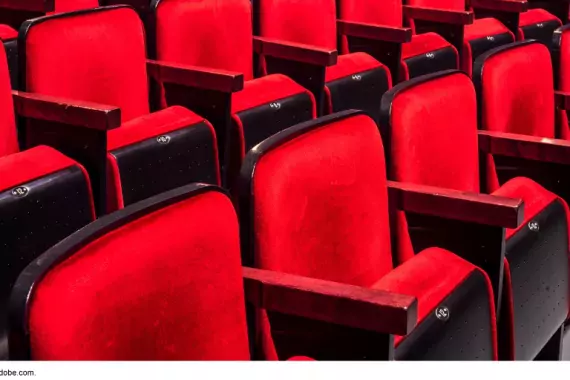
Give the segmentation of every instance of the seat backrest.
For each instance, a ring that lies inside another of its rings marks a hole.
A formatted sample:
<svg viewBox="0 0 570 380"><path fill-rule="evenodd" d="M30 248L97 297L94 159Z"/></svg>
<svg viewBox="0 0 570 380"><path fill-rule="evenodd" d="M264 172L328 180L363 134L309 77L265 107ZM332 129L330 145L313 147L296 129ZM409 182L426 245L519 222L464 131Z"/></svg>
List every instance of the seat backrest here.
<svg viewBox="0 0 570 380"><path fill-rule="evenodd" d="M64 12L74 11L82 9L94 8L99 6L99 0L55 0L55 12L59 13Z"/></svg>
<svg viewBox="0 0 570 380"><path fill-rule="evenodd" d="M472 82L467 75L457 71L447 71L440 73L423 76L398 85L384 95L382 102L381 128L387 130L386 137L390 142L390 153L389 178L393 180L466 191L479 192L478 144L477 129L477 112L476 97Z"/></svg>
<svg viewBox="0 0 570 380"><path fill-rule="evenodd" d="M466 9L466 0L408 0L407 5L429 8L446 9L448 10L463 11Z"/></svg>
<svg viewBox="0 0 570 380"><path fill-rule="evenodd" d="M121 107L123 121L127 121L149 112L145 38L143 25L138 15L133 9L123 6L113 6L43 17L27 21L22 28L27 31L21 34L18 41L21 72L21 86L27 91Z"/></svg>
<svg viewBox="0 0 570 380"><path fill-rule="evenodd" d="M15 324L11 333L14 341L22 337L20 327L27 323L29 327L29 351L33 360L63 359L104 360L248 360L249 354L237 217L230 199L216 188L195 184L182 187L128 207L108 217L100 219L45 253L39 260L25 270L18 280L20 292L12 295L11 317L22 325ZM12 357L19 355L21 346L10 349ZM17 314L18 307L27 313Z"/></svg>
<svg viewBox="0 0 570 380"><path fill-rule="evenodd" d="M191 65L207 67L243 73L245 80L253 79L253 48L252 13L250 0L161 0L154 3L154 9L156 21L155 39L157 59Z"/></svg>
<svg viewBox="0 0 570 380"><path fill-rule="evenodd" d="M480 56L474 65L473 80L477 88L480 107L480 127L487 130L523 134L551 138L555 138L555 114L553 72L550 53L547 47L541 43L532 41L526 41L505 45L494 49Z"/></svg>
<svg viewBox="0 0 570 380"><path fill-rule="evenodd" d="M339 3L339 14L341 19L349 21L376 24L395 27L403 27L403 17L402 0L385 0L381 1L371 0L341 0Z"/></svg>
<svg viewBox="0 0 570 380"><path fill-rule="evenodd" d="M313 0L309 1L289 0L257 0L258 7L256 14L259 18L259 36L284 40L302 44L306 44L328 49L337 49L337 36L336 21L337 17L335 0Z"/></svg>
<svg viewBox="0 0 570 380"><path fill-rule="evenodd" d="M370 286L392 269L386 180L382 142L376 123L369 117L357 111L346 111L292 127L264 141L249 153L242 168L240 214L242 218L242 252L247 253L246 262L256 267L361 286Z"/></svg>
<svg viewBox="0 0 570 380"><path fill-rule="evenodd" d="M5 49L3 43L0 47L0 157L6 156L15 153L19 150L16 130L14 108L12 97L10 77Z"/></svg>

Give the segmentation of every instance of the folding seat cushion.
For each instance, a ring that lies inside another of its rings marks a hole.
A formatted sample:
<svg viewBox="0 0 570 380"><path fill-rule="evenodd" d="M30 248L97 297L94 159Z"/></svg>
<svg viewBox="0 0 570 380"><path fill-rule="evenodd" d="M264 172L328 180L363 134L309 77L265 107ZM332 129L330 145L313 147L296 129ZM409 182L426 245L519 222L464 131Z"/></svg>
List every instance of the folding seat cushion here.
<svg viewBox="0 0 570 380"><path fill-rule="evenodd" d="M475 19L473 23L464 26L463 42L461 52L461 69L471 75L472 65L477 56L494 47L514 41L515 37L509 29L497 19L487 17ZM410 0L406 3L413 6L455 11L464 11L469 9L465 0ZM410 22L412 26L416 26L413 18Z"/></svg>
<svg viewBox="0 0 570 380"><path fill-rule="evenodd" d="M383 114L381 127L390 147L389 178L398 181L453 189L468 192L479 192L479 152L477 122L477 104L474 86L468 76L461 72L451 71L417 78L397 86L385 95L382 106ZM524 221L517 230L507 230L505 258L505 279L499 335L503 358L533 359L560 328L568 312L568 236L567 207L565 202L530 179L519 177L510 180L493 193L514 198L521 198L530 205L525 210ZM410 252L405 214L401 213L398 217L398 262L406 262L415 258L414 253ZM509 111L504 99L500 98L500 109L506 110L506 117L517 118L515 109ZM506 77L499 77L502 84L498 87L506 88ZM535 223L540 224L540 234L536 233ZM515 93L510 87L503 95Z"/></svg>
<svg viewBox="0 0 570 380"><path fill-rule="evenodd" d="M457 49L440 35L430 32L413 35L410 42L402 44L402 57L399 81L442 70L459 68L459 58ZM339 5L339 14L341 19L345 20L400 28L404 26L402 0L375 1L371 0L340 0ZM349 53L349 47L345 36L343 36L342 53Z"/></svg>
<svg viewBox="0 0 570 380"><path fill-rule="evenodd" d="M242 74L245 81L244 88L240 91L232 94L229 170L231 178L236 177L243 158L248 150L274 133L297 123L316 117L316 104L312 93L288 77L280 74L269 75L258 78L254 78L252 16L251 4L249 0L214 0L206 2L200 2L180 0L160 0L154 2L156 58L160 60L213 69L230 71Z"/></svg>
<svg viewBox="0 0 570 380"><path fill-rule="evenodd" d="M122 126L108 132L97 141L106 140L106 173L97 173L107 177L107 211L111 211L153 195L184 184L197 181L217 184L220 180L216 135L210 123L187 109L177 106L150 113L145 36L142 23L135 11L127 6L112 6L42 17L26 22L19 40L20 51L21 87L27 91L66 98L75 101L86 101L120 108Z"/></svg>
<svg viewBox="0 0 570 380"><path fill-rule="evenodd" d="M477 267L447 250L439 248L428 248L395 269L392 264L388 207L388 196L382 140L376 123L362 112L345 111L292 127L264 141L248 154L242 170L240 192L241 242L245 261L256 267L379 290L386 290L418 297L417 326L409 335L395 337L395 358L401 360L439 359L490 360L497 357L495 330L495 309L489 277ZM265 356L279 358L292 337L287 335L291 325L301 323L283 319L270 313L259 313L258 318L263 337ZM316 352L335 344L329 333L308 327L303 330L306 343ZM362 336L353 348L353 359L373 358L380 342L368 346ZM351 346L350 333L346 332L341 344ZM446 323L438 323L438 318L446 319Z"/></svg>
<svg viewBox="0 0 570 380"><path fill-rule="evenodd" d="M553 32L562 25L562 23L559 18L545 10L540 8L532 9L520 14L518 37L519 40L528 40L533 39L538 40L546 44L550 47L552 43Z"/></svg>
<svg viewBox="0 0 570 380"><path fill-rule="evenodd" d="M291 0L260 0L256 2L259 28L258 32L260 36L328 49L336 49L337 45L336 8L335 0L319 0L303 3ZM325 114L350 109L363 109L376 118L379 111L379 102L383 93L392 86L391 74L387 67L365 53L352 53L339 56L337 64L327 68L325 76Z"/></svg>
<svg viewBox="0 0 570 380"><path fill-rule="evenodd" d="M359 312L366 318L376 315L377 325L382 323L378 312L392 303L392 310L398 310L404 321L413 313L404 310L416 302L412 297L387 293L374 292L354 294L354 289L328 282L317 282L284 274L242 267L240 260L239 225L231 200L220 189L210 185L191 184L163 193L99 219L49 250L23 271L11 296L10 311L10 359L24 360L247 360L251 357L246 317L246 299L253 308L261 305L321 322L325 319L321 309L328 310L328 320L345 324L352 319L349 315L364 307L373 313ZM339 300L352 311L333 310ZM291 360L312 360L307 357L296 356ZM316 307L318 312L307 308L307 302ZM290 295L284 298L280 296L284 292Z"/></svg>

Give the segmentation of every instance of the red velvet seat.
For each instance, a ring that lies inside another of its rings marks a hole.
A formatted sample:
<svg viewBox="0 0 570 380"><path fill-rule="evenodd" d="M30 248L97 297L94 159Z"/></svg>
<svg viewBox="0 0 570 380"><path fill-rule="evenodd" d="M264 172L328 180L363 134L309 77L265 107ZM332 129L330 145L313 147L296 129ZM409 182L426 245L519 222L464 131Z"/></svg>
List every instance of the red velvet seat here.
<svg viewBox="0 0 570 380"><path fill-rule="evenodd" d="M490 280L478 267L442 248L428 248L400 266L393 267L388 204L397 204L400 209L414 203L411 194L407 201L400 201L396 188L387 184L382 140L377 125L369 116L357 111L345 111L292 127L264 141L247 155L241 174L240 201L242 236L242 250L245 262L260 268L342 283L369 289L385 290L410 295L418 298L418 315L416 328L405 336L396 336L395 343L395 358L399 360L478 360L497 359L495 308ZM351 352L351 359L378 359L383 351L392 352L394 342L373 335L363 336L344 331L342 339L330 337L336 329L322 330L306 325L303 321L284 318L271 312L260 312L256 318L263 334L260 339L266 358L282 358L288 351L288 342L302 340L306 346L302 354L317 358L321 351ZM432 205L444 201L435 194L429 194L434 197L419 203ZM304 330L303 336L296 335L292 325ZM457 194L447 194L451 199Z"/></svg>
<svg viewBox="0 0 570 380"><path fill-rule="evenodd" d="M7 25L0 25L0 39L3 41L11 40L17 38L18 34L18 32L13 28Z"/></svg>
<svg viewBox="0 0 570 380"><path fill-rule="evenodd" d="M568 311L568 228L566 203L561 199L536 182L524 177L513 178L518 166L511 163L501 181L502 187L489 189L495 195L524 199L526 205L523 223L516 229L506 229L505 272L499 329L501 357L528 360L537 357L551 339L559 339L560 330ZM480 183L479 152L484 153L494 146L493 142L487 142L477 129L477 101L473 84L466 74L455 71L450 71L419 78L397 86L384 96L382 126L385 136L390 142L389 178L399 181L477 193L486 187ZM514 102L517 108L509 109L509 98L517 100L526 77L514 76L521 87L507 87L508 78L504 72L495 79L500 80L501 86L494 84L491 88L504 90L503 97L496 97L497 104L481 103L486 113L496 108L497 114L491 118L499 123L504 119L531 121L520 107L519 99ZM406 234L401 233L398 239L398 260L403 263L415 258ZM417 222L398 214L399 231L427 229L428 235L430 227ZM498 235L497 244L501 246L502 235ZM522 91L534 94L535 88ZM533 62L533 70L538 70L537 62Z"/></svg>
<svg viewBox="0 0 570 380"><path fill-rule="evenodd" d="M553 35L552 50L552 58L555 82L554 83L555 89L566 93L570 93L570 74L569 70L570 58L570 25L564 25L556 30ZM570 137L570 131L568 128L568 114L564 107L558 107L556 115L556 121L558 128L556 135L556 137L568 140Z"/></svg>
<svg viewBox="0 0 570 380"><path fill-rule="evenodd" d="M210 69L231 71L243 75L245 84L242 90L231 95L231 124L223 127L230 129L229 175L231 184L236 176L245 153L254 146L272 134L297 123L316 117L316 105L312 93L285 75L275 74L255 78L251 4L249 0L214 0L206 2L191 2L180 0L162 0L154 2L154 24L157 28L151 32L155 47L155 57L163 61L172 62Z"/></svg>
<svg viewBox="0 0 570 380"><path fill-rule="evenodd" d="M72 131L66 131L67 138L78 144L87 143L91 150L91 164L88 169L100 196L107 195L107 212L187 183L198 181L216 184L220 182L216 134L208 121L185 108L174 106L152 114L149 98L148 74L168 75L168 70L185 73L183 67L174 68L154 62L147 62L144 29L137 13L129 7L113 6L43 17L26 22L19 40L22 88L31 92L67 98L72 101L97 103L99 108L120 107L120 119L97 126L97 136L74 136ZM29 139L42 134L41 129L27 125Z"/></svg>
<svg viewBox="0 0 570 380"><path fill-rule="evenodd" d="M390 314L391 322L406 327L415 316L415 298L407 296L378 291L358 292L352 287L273 272L241 267L240 259L239 226L232 202L221 189L210 186L192 184L164 193L118 211L112 216L101 218L46 252L23 272L11 297L10 312L10 358L41 360L247 360L256 352L250 353L249 337L256 336L251 329L249 336L246 315L246 299L251 307L264 307L286 315L291 314L309 319L318 325L329 322L352 327L356 331L371 332L359 327L374 319L377 323L371 330L385 327L387 319L382 315ZM306 357L297 357L293 360L311 360ZM354 320L354 313L362 319Z"/></svg>
<svg viewBox="0 0 570 380"><path fill-rule="evenodd" d="M411 41L402 44L402 57L399 80L406 80L421 75L442 70L459 68L459 57L457 51L452 44L436 33L415 34L411 37ZM339 0L339 15L342 20L362 22L362 23L386 26L392 28L402 28L404 24L402 0L377 1L371 0ZM343 53L350 51L347 36L343 36Z"/></svg>
<svg viewBox="0 0 570 380"><path fill-rule="evenodd" d="M259 27L258 36L275 39L327 49L336 49L338 36L335 0L321 0L301 3L297 1L260 0L254 3L256 7L255 16ZM326 69L325 80L325 113L330 113L348 109L360 109L364 110L376 118L378 116L379 102L383 93L392 86L392 77L387 67L366 53L352 53L340 56L337 64ZM266 70L271 70L271 60L265 59Z"/></svg>

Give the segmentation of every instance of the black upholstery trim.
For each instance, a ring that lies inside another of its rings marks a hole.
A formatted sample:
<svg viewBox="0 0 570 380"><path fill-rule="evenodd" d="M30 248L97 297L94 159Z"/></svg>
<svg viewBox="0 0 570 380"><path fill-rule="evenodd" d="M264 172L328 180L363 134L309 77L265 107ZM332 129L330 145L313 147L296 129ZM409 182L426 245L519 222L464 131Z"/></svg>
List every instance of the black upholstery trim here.
<svg viewBox="0 0 570 380"><path fill-rule="evenodd" d="M515 360L533 360L564 322L568 313L569 286L568 231L565 209L561 201L556 200L545 208L507 240L506 247L506 255L511 272L514 316L515 346ZM531 223L539 229L531 230Z"/></svg>
<svg viewBox="0 0 570 380"><path fill-rule="evenodd" d="M496 47L515 42L511 33L503 33L502 34L492 35L468 41L471 47L472 61L473 62L482 54Z"/></svg>
<svg viewBox="0 0 570 380"><path fill-rule="evenodd" d="M538 40L546 45L551 49L553 31L562 25L559 20L549 20L547 21L533 24L525 26L519 26L519 29L522 31L524 39L531 39Z"/></svg>
<svg viewBox="0 0 570 380"><path fill-rule="evenodd" d="M457 54L456 49L451 46L450 46L434 50L427 53L408 58L403 60L408 69L409 79L415 78L419 76L447 70L458 69L457 65L459 60Z"/></svg>
<svg viewBox="0 0 570 380"><path fill-rule="evenodd" d="M404 338L396 348L396 360L494 360L494 338L490 304L489 293L485 276L480 270L473 270L445 299L420 322L413 331ZM441 319L435 315L439 308L448 308L448 319Z"/></svg>
<svg viewBox="0 0 570 380"><path fill-rule="evenodd" d="M212 185L196 184L190 184L161 194L137 203L99 219L68 237L47 251L26 267L18 278L12 292L9 305L9 337L10 359L15 360L31 360L31 350L28 321L30 302L37 285L51 269L69 257L78 250L113 230L141 217L176 203L209 191L217 191L227 195L221 188Z"/></svg>
<svg viewBox="0 0 570 380"><path fill-rule="evenodd" d="M367 112L377 122L378 120L382 95L389 89L390 73L385 67L379 67L369 70L360 72L356 72L344 77L324 83L330 92L330 100L332 104L332 113L352 109L360 109Z"/></svg>
<svg viewBox="0 0 570 380"><path fill-rule="evenodd" d="M213 184L218 184L218 159L216 153L215 138L209 126L204 121L156 136L148 138L139 142L116 149L110 152L117 162L122 186L123 200L125 206L174 188L195 182Z"/></svg>

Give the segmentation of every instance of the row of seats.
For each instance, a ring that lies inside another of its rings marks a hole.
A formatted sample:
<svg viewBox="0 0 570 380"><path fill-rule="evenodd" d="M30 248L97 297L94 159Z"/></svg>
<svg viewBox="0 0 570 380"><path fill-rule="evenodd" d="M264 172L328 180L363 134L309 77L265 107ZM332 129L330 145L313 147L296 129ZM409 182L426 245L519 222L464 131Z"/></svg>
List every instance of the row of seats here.
<svg viewBox="0 0 570 380"><path fill-rule="evenodd" d="M568 313L568 182L565 175L567 142L552 139L563 135L568 95L555 91L549 48L537 41L512 42L480 54L467 74L440 67L392 87L393 70L365 53L335 55L334 46L294 38L287 33L325 38L325 32L313 33L268 21L274 32L254 38L250 1L165 1L155 2L149 49L157 61L147 59L146 34L138 14L124 5L42 17L24 22L18 36L19 90L11 94L7 63L2 71L4 157L0 161L7 233L3 247L11 254L5 266L4 303L10 299L10 324L5 329L12 358L55 359L245 359L248 353L264 359L312 358L387 359L551 359ZM183 42L193 33L204 41L237 39L238 45ZM227 187L238 210L240 230L230 202L214 185ZM254 79L253 51L259 52L262 76ZM268 271L244 270L245 288L240 283L239 256L244 265ZM245 323L244 290L251 307ZM276 16L260 3L261 15ZM180 297L194 301L180 306Z"/></svg>

